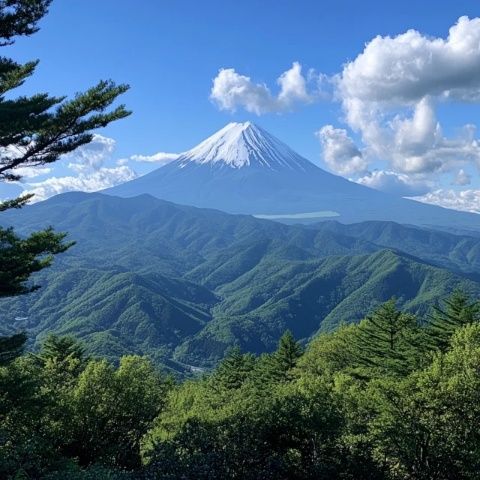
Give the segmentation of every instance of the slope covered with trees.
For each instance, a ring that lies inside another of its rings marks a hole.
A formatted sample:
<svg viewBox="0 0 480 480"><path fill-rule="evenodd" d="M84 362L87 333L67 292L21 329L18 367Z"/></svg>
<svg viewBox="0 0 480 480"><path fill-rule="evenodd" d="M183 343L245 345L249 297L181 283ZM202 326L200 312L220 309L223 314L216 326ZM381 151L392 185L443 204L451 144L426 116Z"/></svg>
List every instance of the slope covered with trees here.
<svg viewBox="0 0 480 480"><path fill-rule="evenodd" d="M479 399L480 317L478 302L457 291L430 316L421 318L397 309L393 300L379 306L358 324L345 325L335 332L318 335L304 350L289 331L282 336L275 351L258 357L234 347L212 373L179 383L158 372L146 358L124 355L117 366L87 356L83 347L71 337L49 336L37 354L15 354L0 364L0 475L5 478L65 479L261 479L425 479L434 480L478 478L480 463L480 439L475 426L480 419Z"/></svg>
<svg viewBox="0 0 480 480"><path fill-rule="evenodd" d="M55 267L36 276L44 288L30 295L0 302L0 311L6 320L0 328L27 328L32 335L30 343L38 342L48 332L76 334L85 340L90 352L114 359L125 353L148 354L158 362L182 371L185 365L210 366L220 359L231 345L239 344L242 349L258 353L273 350L282 332L289 328L298 339L307 340L317 332L334 329L343 322L358 321L379 303L395 295L403 307L421 314L457 286L472 294L480 294L476 274L476 256L468 253L479 246L479 239L388 224L376 223L378 242L369 225L345 226L337 224L312 228L299 225L290 226L251 217L177 205L147 196L124 199L98 194L71 193L58 196L12 215L6 212L3 220L25 235L49 223L61 231L67 231L77 244L58 258ZM453 244L457 246L458 262L453 266L447 255ZM410 238L402 244L399 238ZM465 256L459 253L465 246ZM426 245L425 236L432 240Z"/></svg>

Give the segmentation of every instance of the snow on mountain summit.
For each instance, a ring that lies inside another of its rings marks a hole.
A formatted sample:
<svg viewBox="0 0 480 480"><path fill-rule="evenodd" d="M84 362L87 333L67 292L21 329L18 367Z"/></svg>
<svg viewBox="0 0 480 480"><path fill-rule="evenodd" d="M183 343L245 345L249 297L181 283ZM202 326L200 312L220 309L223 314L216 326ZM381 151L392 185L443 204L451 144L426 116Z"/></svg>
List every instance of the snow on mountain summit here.
<svg viewBox="0 0 480 480"><path fill-rule="evenodd" d="M214 164L218 166L226 165L236 169L248 166L255 167L269 168L275 170L288 169L306 171L314 165L296 153L282 142L261 128L251 122L239 123L232 122L208 138L192 149L184 153L177 161L181 168L192 162L199 164Z"/></svg>

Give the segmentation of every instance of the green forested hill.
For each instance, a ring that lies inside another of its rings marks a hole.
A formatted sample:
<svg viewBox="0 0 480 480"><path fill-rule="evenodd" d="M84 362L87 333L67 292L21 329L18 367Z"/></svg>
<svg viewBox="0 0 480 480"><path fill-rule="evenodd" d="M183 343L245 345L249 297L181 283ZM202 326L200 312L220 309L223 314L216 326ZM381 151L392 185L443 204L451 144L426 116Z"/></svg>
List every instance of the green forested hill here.
<svg viewBox="0 0 480 480"><path fill-rule="evenodd" d="M480 273L480 244L478 236L456 235L436 230L422 229L415 226L402 225L392 222L382 222L374 221L348 225L344 225L338 222L326 221L312 226L316 230L360 239L372 242L380 246L397 249L431 262L440 266L469 273Z"/></svg>
<svg viewBox="0 0 480 480"><path fill-rule="evenodd" d="M207 366L222 357L226 348L235 343L255 352L273 349L280 335L288 327L298 338L307 339L319 331L331 330L343 322L358 321L376 305L394 295L406 309L421 312L458 286L473 294L480 295L480 285L477 281L480 239L382 222L348 225L329 222L311 227L285 225L242 215L230 215L217 211L175 205L146 195L125 199L95 194L64 194L19 211L2 215L5 224L13 224L21 232L49 225L68 233L78 244L57 259L54 266L36 277L42 289L30 295L0 302L1 328L3 332L26 327L37 342L47 332L73 333L85 339L89 351L114 358L129 352L150 354L157 361L181 370L184 364Z"/></svg>

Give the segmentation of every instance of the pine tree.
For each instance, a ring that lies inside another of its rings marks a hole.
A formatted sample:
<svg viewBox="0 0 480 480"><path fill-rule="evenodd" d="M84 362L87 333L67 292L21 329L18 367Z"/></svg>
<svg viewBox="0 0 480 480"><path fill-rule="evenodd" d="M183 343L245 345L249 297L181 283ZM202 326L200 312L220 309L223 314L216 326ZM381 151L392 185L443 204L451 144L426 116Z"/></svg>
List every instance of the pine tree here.
<svg viewBox="0 0 480 480"><path fill-rule="evenodd" d="M303 355L303 350L300 344L295 339L291 331L287 330L280 339L277 350L274 355L275 361L278 367L279 371L287 372L295 367L299 358Z"/></svg>
<svg viewBox="0 0 480 480"><path fill-rule="evenodd" d="M442 306L435 306L428 325L426 331L429 343L433 347L445 352L449 347L451 338L456 329L465 325L474 323L480 321L480 301L474 301L472 302L466 294L460 290L455 290L450 297L445 300Z"/></svg>
<svg viewBox="0 0 480 480"><path fill-rule="evenodd" d="M415 350L420 350L421 342L417 335L419 331L415 316L401 311L396 308L396 300L392 299L379 306L374 312L359 324L351 345L347 346L351 351L354 364L364 367L385 370L400 373L411 367Z"/></svg>
<svg viewBox="0 0 480 480"><path fill-rule="evenodd" d="M243 354L238 346L235 346L228 351L226 356L217 368L212 378L214 384L228 390L237 389L241 387L252 371L255 362L253 354Z"/></svg>
<svg viewBox="0 0 480 480"><path fill-rule="evenodd" d="M292 371L296 366L300 357L303 355L303 349L300 344L296 341L291 331L287 330L282 336L279 341L278 346L276 351L270 354L266 354L261 357L259 361L255 383L262 390L271 383L284 382L289 381L292 377Z"/></svg>
<svg viewBox="0 0 480 480"><path fill-rule="evenodd" d="M111 81L102 81L92 88L68 101L65 97L54 97L44 93L14 98L13 91L20 86L34 73L38 60L20 64L6 57L0 57L0 181L17 181L21 179L18 168L39 166L57 161L60 157L91 141L93 137L92 131L100 127L104 127L112 121L126 117L130 112L122 105L108 110L116 98L128 89L128 85L117 85ZM55 232L51 229L36 232L25 238L21 238L11 229L0 227L0 297L13 296L30 292L39 287L26 284L32 274L49 266L54 255L66 251L74 242L65 242L65 234ZM17 36L28 36L38 31L38 21L47 13L51 0L0 0L0 46L11 45ZM13 208L22 208L33 195L28 194L0 203L0 212ZM7 347L0 344L0 356L8 353ZM5 346L15 341L16 336L9 340L3 339Z"/></svg>

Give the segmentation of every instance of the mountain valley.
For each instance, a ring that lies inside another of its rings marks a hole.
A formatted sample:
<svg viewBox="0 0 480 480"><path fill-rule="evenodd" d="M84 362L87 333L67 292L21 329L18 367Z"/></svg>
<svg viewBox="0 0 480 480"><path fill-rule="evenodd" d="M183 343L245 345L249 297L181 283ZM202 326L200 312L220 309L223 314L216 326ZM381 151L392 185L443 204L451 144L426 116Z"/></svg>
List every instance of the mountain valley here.
<svg viewBox="0 0 480 480"><path fill-rule="evenodd" d="M35 279L42 287L38 292L0 302L0 313L6 320L1 330L28 328L33 346L49 331L77 335L84 339L91 352L114 359L129 352L148 354L158 363L181 372L188 366L209 367L216 363L231 345L238 344L244 349L258 353L272 350L285 328L305 342L320 331L330 331L342 323L357 322L379 303L395 295L401 307L426 315L428 308L458 286L473 294L480 294L477 253L480 246L480 239L385 222L369 222L347 225L332 221L311 225L290 225L212 210L177 205L146 195L130 198L120 198L102 194L68 193L3 216L4 225L12 225L22 234L51 224L59 231L66 231L78 244L57 258L53 267L37 275Z"/></svg>

